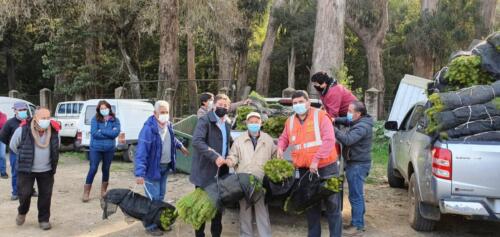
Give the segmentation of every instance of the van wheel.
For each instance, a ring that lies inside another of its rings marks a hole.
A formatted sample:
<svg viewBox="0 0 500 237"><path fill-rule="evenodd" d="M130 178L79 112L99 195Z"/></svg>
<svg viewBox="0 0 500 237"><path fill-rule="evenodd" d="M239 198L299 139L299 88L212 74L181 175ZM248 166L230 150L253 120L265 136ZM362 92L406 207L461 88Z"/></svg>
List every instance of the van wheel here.
<svg viewBox="0 0 500 237"><path fill-rule="evenodd" d="M387 175L389 186L393 188L404 188L405 182L404 178L396 176L396 171L395 171L392 157L392 153L390 150L389 155L387 170Z"/></svg>
<svg viewBox="0 0 500 237"><path fill-rule="evenodd" d="M123 160L127 162L134 162L135 158L136 146L134 145L129 145L127 149L123 151Z"/></svg>
<svg viewBox="0 0 500 237"><path fill-rule="evenodd" d="M420 210L421 203L418 198L419 194L415 175L412 174L410 179L408 191L409 197L409 221L412 228L417 231L424 231L426 232L434 230L436 221L427 219L421 215Z"/></svg>

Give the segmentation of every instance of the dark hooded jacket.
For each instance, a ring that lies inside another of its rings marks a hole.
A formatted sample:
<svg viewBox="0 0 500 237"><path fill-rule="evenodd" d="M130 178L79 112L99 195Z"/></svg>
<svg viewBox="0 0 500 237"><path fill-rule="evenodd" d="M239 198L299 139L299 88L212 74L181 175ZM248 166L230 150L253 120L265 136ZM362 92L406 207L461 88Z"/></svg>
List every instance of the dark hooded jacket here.
<svg viewBox="0 0 500 237"><path fill-rule="evenodd" d="M370 163L371 161L372 136L373 132L373 120L371 116L367 115L362 117L358 120L350 123L346 130L341 130L335 127L335 134L337 141L343 145L342 154L344 158L347 163Z"/></svg>

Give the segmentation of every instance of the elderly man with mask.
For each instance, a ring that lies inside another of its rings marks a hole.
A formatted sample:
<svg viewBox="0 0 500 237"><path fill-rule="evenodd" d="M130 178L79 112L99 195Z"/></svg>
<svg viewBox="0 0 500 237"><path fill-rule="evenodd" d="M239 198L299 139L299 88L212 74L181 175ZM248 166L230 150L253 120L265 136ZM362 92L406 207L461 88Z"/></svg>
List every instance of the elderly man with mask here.
<svg viewBox="0 0 500 237"><path fill-rule="evenodd" d="M40 228L44 230L50 229L51 225L49 221L52 194L55 175L59 157L59 150L60 140L58 134L60 128L58 123L51 119L50 112L47 108L39 108L35 113L34 118L26 121L24 125L16 129L10 141L10 149L18 155L17 160L17 165L18 179L17 186L19 194L19 202L18 215L16 219L16 224L20 226L24 224L26 215L29 211L34 182L36 180L39 189L38 206L38 220Z"/></svg>
<svg viewBox="0 0 500 237"><path fill-rule="evenodd" d="M180 149L186 156L190 154L179 140L175 137L172 125L169 121L169 104L165 101L157 101L155 104L155 109L154 113L145 123L140 133L136 152L134 173L135 173L137 184L144 185L145 193L147 197L154 201L163 201L165 197L168 172L175 169L176 159L176 149ZM146 232L151 235L156 236L164 235L160 228L154 224L146 227Z"/></svg>
<svg viewBox="0 0 500 237"><path fill-rule="evenodd" d="M318 174L321 179L327 179L338 175L339 171L337 160L337 153L335 149L335 138L332 121L326 112L312 107L307 92L299 90L293 93L292 97L293 109L295 113L287 119L283 132L279 139L278 148L278 157L282 158L285 150L290 146L292 150L291 154L294 165L299 171L301 177L307 174L308 171L315 174ZM326 215L329 227L329 232L331 237L340 237L342 229L342 218L340 208L340 195L336 193L322 200L326 207ZM321 237L321 201L314 206L307 210L308 237Z"/></svg>
<svg viewBox="0 0 500 237"><path fill-rule="evenodd" d="M373 119L367 112L365 105L362 102L356 101L350 104L348 109L347 120L344 125L347 126L346 130L340 130L335 127L335 134L337 139L343 146L342 152L345 160L345 169L349 192L349 199L351 206L352 220L350 224L345 226L345 236L358 236L363 234L365 225L364 220L365 209L364 194L364 182L369 173L371 166L371 156Z"/></svg>
<svg viewBox="0 0 500 237"><path fill-rule="evenodd" d="M248 132L240 136L234 141L226 161L227 166L235 168L236 173L249 173L255 176L262 181L264 174L264 165L276 152L276 147L272 137L266 133L261 131L261 127L262 123L260 114L256 112L252 112L247 115L246 121ZM257 224L257 229L260 237L268 237L272 236L268 210L263 197L252 207L247 207L246 200L240 200L240 237L254 237L253 224L253 210L255 210L255 220Z"/></svg>
<svg viewBox="0 0 500 237"><path fill-rule="evenodd" d="M28 112L28 105L24 102L14 102L13 109L16 115L8 120L7 120L0 131L0 141L7 146L10 144L11 138L16 130L24 120L29 119ZM11 169L11 174L12 178L11 183L12 187L11 200L18 200L17 182L17 178L16 161L17 157L14 152L10 151L9 154ZM36 196L36 194L33 188L33 195Z"/></svg>

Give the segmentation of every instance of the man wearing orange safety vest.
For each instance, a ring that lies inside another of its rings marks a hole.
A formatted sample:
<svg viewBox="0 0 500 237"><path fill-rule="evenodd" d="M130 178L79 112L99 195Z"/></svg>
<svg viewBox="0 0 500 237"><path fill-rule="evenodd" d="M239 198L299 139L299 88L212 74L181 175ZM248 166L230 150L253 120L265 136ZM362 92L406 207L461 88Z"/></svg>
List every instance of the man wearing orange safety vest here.
<svg viewBox="0 0 500 237"><path fill-rule="evenodd" d="M329 116L325 111L311 107L308 94L305 91L299 90L293 93L292 98L294 114L287 121L282 134L279 139L278 148L278 157L283 158L284 151L290 146L292 150L291 154L294 165L298 169L301 176L308 171L319 174L320 178L325 179L338 175L339 170L337 162L337 153L335 149L335 140L334 129ZM326 213L331 237L340 237L342 229L342 221L340 199L340 195L336 193L323 200L327 209ZM321 237L321 203L318 204L307 210L308 234L309 237Z"/></svg>

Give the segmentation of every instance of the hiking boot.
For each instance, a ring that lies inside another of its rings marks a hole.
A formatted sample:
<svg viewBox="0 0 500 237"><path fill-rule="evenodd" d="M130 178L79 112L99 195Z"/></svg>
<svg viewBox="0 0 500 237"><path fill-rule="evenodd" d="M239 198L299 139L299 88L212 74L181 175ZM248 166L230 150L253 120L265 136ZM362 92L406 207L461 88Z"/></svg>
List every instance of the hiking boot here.
<svg viewBox="0 0 500 237"><path fill-rule="evenodd" d="M107 188L109 183L107 182L102 182L101 187L101 198L104 198L105 194L106 196Z"/></svg>
<svg viewBox="0 0 500 237"><path fill-rule="evenodd" d="M163 236L164 234L165 233L158 228L153 228L155 229L147 230L146 229L146 233L152 236Z"/></svg>
<svg viewBox="0 0 500 237"><path fill-rule="evenodd" d="M23 225L25 223L26 215L22 215L18 214L16 218L16 224L19 226Z"/></svg>
<svg viewBox="0 0 500 237"><path fill-rule="evenodd" d="M44 230L48 230L51 229L51 224L48 222L40 222L39 225L40 229Z"/></svg>
<svg viewBox="0 0 500 237"><path fill-rule="evenodd" d="M33 188L32 195L32 197L38 197L38 194L35 188Z"/></svg>
<svg viewBox="0 0 500 237"><path fill-rule="evenodd" d="M9 177L7 173L1 173L0 176L0 178L4 179L8 179Z"/></svg>
<svg viewBox="0 0 500 237"><path fill-rule="evenodd" d="M89 201L90 199L89 197L92 185L90 184L85 184L84 187L84 192L82 198L82 202L84 202L84 203Z"/></svg>
<svg viewBox="0 0 500 237"><path fill-rule="evenodd" d="M16 195L12 195L11 197L11 201L15 201L19 199L20 198Z"/></svg>
<svg viewBox="0 0 500 237"><path fill-rule="evenodd" d="M352 237L356 237L363 236L363 235L365 231L364 227L359 227L351 226L343 230L343 236Z"/></svg>

